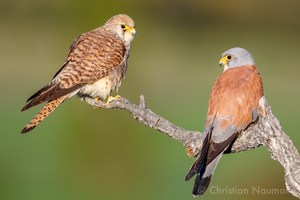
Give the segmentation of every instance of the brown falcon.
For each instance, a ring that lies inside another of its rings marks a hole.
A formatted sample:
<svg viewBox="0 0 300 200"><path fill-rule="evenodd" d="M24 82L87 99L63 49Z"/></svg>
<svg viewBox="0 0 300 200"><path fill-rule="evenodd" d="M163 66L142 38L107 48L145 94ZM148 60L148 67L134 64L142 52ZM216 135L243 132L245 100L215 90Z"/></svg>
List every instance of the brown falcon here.
<svg viewBox="0 0 300 200"><path fill-rule="evenodd" d="M34 128L48 116L58 106L67 99L77 94L81 97L91 97L96 99L107 100L107 104L114 98L110 96L111 92L119 88L124 77L127 67L127 62L130 51L130 44L136 34L134 20L127 15L123 14L119 14L110 18L103 26L82 34L76 38L70 48L69 53L65 62L49 83L34 94L26 101L28 102L20 111L24 111L43 102L47 102L43 108L27 125L20 133L25 133L30 131Z"/></svg>

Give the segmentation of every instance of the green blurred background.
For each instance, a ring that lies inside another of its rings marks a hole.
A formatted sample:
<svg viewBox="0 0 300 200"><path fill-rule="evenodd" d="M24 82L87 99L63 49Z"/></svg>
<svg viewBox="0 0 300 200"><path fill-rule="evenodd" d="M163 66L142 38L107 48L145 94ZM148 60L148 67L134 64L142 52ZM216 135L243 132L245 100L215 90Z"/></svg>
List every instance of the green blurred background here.
<svg viewBox="0 0 300 200"><path fill-rule="evenodd" d="M178 125L189 130L202 130L206 113L208 97L213 83L222 70L218 66L219 57L222 52L234 46L244 47L251 51L264 80L265 95L286 132L291 138L296 146L300 148L299 126L300 70L299 66L300 48L300 0L245 1L231 0L204 1L138 0L123 1L113 0L98 1L68 0L0 0L1 75L0 75L2 96L1 101L0 168L0 199L7 200L29 199L34 200L70 199L74 200L113 199L194 199L191 194L193 181L185 182L184 178L194 159L189 158L181 144L156 131L137 123L128 113L118 110L97 110L75 98L66 102L32 132L24 136L18 133L38 111L39 107L21 114L20 110L29 96L49 81L63 63L72 40L79 34L101 25L111 16L120 13L126 13L136 21L138 35L133 42L127 75L118 93L137 104L141 93L145 95L149 108ZM284 172L278 162L272 160L269 153L263 146L255 150L224 156L217 169L211 183L212 187L247 189L249 193L242 196L237 194L215 194L213 190L206 193L203 199L296 199L289 194L277 195L256 194L252 192L252 187L267 189L284 189Z"/></svg>

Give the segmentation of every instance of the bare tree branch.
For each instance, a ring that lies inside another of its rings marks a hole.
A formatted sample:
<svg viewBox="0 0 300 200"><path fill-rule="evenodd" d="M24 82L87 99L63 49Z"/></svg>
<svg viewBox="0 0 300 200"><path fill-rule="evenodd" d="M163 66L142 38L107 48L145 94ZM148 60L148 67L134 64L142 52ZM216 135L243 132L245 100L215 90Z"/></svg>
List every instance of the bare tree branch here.
<svg viewBox="0 0 300 200"><path fill-rule="evenodd" d="M273 159L278 161L283 166L285 174L285 182L287 190L296 197L300 198L300 157L296 148L288 136L284 133L280 124L276 117L274 116L271 108L263 96L260 101L260 115L259 119L256 123L249 126L246 130L241 133L234 143L231 149L232 153L253 149L263 144L269 151ZM136 105L123 98L111 102L107 105L100 101L96 101L90 98L83 98L87 103L95 107L100 108L112 109L116 108L130 112L137 121L149 127L157 130L182 143L186 149L189 156L192 157L197 155L201 149L202 141L201 133L197 131L189 131L175 125L148 109L146 105L144 96L140 95L140 104Z"/></svg>

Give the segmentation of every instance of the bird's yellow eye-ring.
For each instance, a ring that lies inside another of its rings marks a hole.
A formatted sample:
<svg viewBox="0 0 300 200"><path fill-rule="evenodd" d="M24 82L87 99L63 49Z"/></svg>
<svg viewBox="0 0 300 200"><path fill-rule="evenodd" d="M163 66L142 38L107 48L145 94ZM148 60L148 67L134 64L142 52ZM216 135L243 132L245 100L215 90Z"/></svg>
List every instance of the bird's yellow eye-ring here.
<svg viewBox="0 0 300 200"><path fill-rule="evenodd" d="M121 25L121 27L123 30L127 30L128 28L129 27L125 25Z"/></svg>
<svg viewBox="0 0 300 200"><path fill-rule="evenodd" d="M231 60L232 58L232 56L230 55L228 55L226 56L227 60Z"/></svg>

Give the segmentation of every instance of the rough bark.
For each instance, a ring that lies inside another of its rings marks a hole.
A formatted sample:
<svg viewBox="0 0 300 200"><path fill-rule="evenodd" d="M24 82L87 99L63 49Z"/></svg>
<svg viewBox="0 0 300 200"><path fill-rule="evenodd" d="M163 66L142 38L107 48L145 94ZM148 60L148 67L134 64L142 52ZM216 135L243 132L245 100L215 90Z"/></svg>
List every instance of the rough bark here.
<svg viewBox="0 0 300 200"><path fill-rule="evenodd" d="M277 118L274 116L271 108L264 97L260 101L260 113L258 121L254 124L251 124L246 130L241 133L232 146L231 152L234 153L253 149L261 145L265 146L269 151L272 158L280 163L284 169L285 175L285 182L287 190L296 197L300 198L300 157L296 148L288 136L284 132ZM134 104L124 98L119 99L111 102L107 105L105 103L89 98L84 99L87 103L95 107L110 109L121 109L130 112L137 121L149 127L159 131L182 143L186 149L187 153L190 157L196 156L200 151L202 143L202 133L197 131L189 131L175 125L147 108L144 96L140 95L140 105Z"/></svg>

